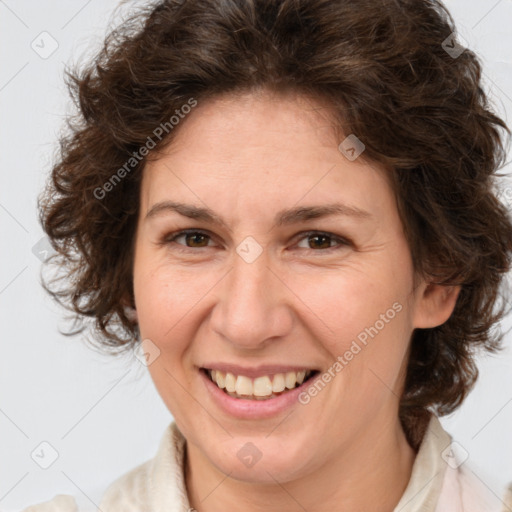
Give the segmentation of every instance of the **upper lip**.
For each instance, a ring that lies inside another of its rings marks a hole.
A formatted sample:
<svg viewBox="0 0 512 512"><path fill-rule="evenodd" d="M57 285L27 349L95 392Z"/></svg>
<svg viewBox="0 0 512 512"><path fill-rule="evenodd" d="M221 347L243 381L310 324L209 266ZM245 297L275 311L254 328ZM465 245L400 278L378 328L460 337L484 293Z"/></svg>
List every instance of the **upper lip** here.
<svg viewBox="0 0 512 512"><path fill-rule="evenodd" d="M280 373L307 371L317 371L316 368L310 366L296 365L278 365L270 364L251 367L242 366L228 363L206 363L200 367L207 370L214 370L226 373L231 373L238 376L242 375L250 378L254 378L266 375L272 375Z"/></svg>

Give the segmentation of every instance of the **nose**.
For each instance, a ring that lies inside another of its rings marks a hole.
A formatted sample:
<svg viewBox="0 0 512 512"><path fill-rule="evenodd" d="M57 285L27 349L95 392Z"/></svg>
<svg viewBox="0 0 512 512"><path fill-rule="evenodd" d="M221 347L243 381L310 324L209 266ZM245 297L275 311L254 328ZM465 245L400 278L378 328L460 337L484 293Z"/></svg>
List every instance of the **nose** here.
<svg viewBox="0 0 512 512"><path fill-rule="evenodd" d="M288 288L265 251L255 261L249 262L235 254L233 267L223 281L217 295L218 299L213 310L210 320L212 329L223 339L239 349L254 350L260 349L282 337L286 337L291 330L293 323L293 317L289 299L294 295Z"/></svg>

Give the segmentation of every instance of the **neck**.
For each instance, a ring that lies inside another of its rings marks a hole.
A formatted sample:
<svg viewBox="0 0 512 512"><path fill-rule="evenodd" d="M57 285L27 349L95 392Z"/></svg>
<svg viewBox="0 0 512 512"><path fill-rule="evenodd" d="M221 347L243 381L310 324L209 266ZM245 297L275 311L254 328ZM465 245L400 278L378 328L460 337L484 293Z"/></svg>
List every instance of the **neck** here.
<svg viewBox="0 0 512 512"><path fill-rule="evenodd" d="M196 447L187 442L185 476L190 505L199 512L218 512L224 510L243 510L247 512L278 512L285 510L292 512L353 512L378 508L380 512L392 512L401 498L410 479L416 453L408 443L398 417L392 423L386 424L376 421L351 442L349 449L335 455L318 470L297 480L272 484L249 483L230 478L215 468Z"/></svg>

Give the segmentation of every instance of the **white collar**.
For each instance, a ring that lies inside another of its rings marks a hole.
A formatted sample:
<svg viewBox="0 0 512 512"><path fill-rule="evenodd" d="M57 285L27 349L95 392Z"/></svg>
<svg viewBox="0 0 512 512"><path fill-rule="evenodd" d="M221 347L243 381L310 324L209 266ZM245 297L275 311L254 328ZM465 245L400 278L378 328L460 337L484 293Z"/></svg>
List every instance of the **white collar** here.
<svg viewBox="0 0 512 512"><path fill-rule="evenodd" d="M483 487L465 465L453 467L450 451L452 438L443 428L437 417L432 414L414 462L410 480L398 504L392 512L484 512L497 512L508 510L500 507L504 503ZM153 512L183 512L190 509L184 478L184 469L185 439L174 421L165 430L155 457L125 474L111 484L104 495L99 508L103 512L139 512L144 509Z"/></svg>

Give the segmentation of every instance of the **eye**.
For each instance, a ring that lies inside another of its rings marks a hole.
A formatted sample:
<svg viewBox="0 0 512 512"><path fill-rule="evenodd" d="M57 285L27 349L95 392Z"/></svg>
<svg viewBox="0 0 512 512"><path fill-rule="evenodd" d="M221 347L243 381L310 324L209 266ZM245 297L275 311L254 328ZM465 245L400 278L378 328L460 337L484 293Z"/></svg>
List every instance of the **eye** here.
<svg viewBox="0 0 512 512"><path fill-rule="evenodd" d="M338 243L341 247L350 245L350 242L347 240L330 233L317 231L312 231L301 234L303 235L300 241L304 240L311 246L305 248L311 250L318 252L317 248L318 249L326 250L333 249L339 249L339 247L331 246L331 242L334 241ZM307 242L313 240L313 247Z"/></svg>
<svg viewBox="0 0 512 512"><path fill-rule="evenodd" d="M199 248L208 247L207 243L208 239L211 239L210 235L202 231L196 230L184 230L166 237L163 242L163 244L166 244L174 242L180 238L184 238L185 244L178 243L180 245L184 245L188 248ZM191 245L189 245L189 241Z"/></svg>
<svg viewBox="0 0 512 512"><path fill-rule="evenodd" d="M327 232L315 231L301 233L302 237L298 241L301 242L305 239L309 246L304 249L316 252L325 252L330 250L334 250L351 245L349 240ZM162 240L161 245L167 245L173 243L184 246L184 250L205 248L209 247L208 242L213 238L205 231L190 229L184 230L168 235ZM313 240L313 248L307 241ZM331 244L333 241L338 244L333 246ZM179 239L183 239L184 243L180 242ZM298 248L301 245L297 244Z"/></svg>

